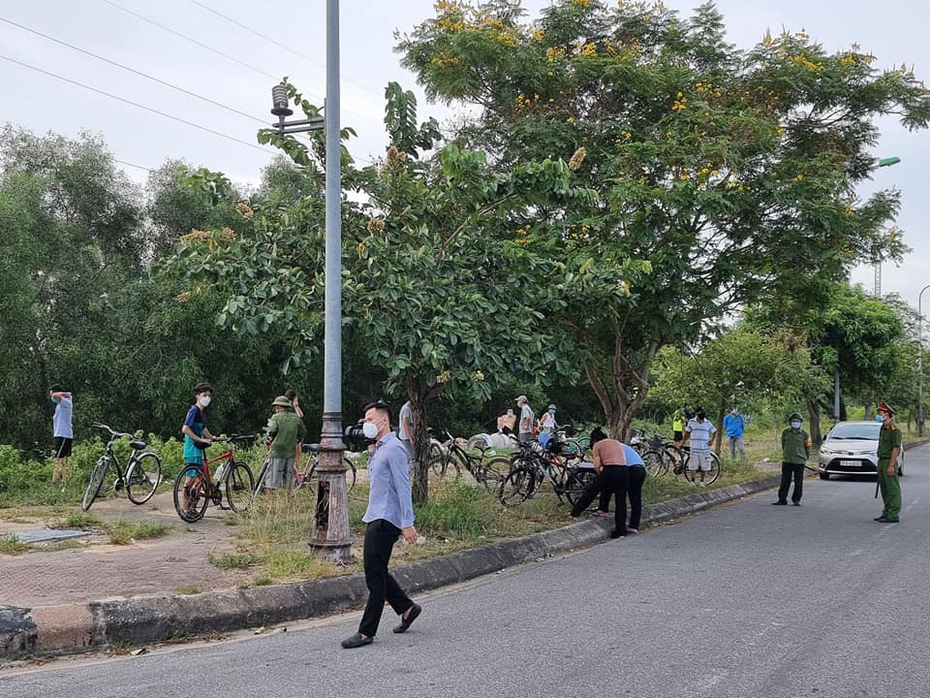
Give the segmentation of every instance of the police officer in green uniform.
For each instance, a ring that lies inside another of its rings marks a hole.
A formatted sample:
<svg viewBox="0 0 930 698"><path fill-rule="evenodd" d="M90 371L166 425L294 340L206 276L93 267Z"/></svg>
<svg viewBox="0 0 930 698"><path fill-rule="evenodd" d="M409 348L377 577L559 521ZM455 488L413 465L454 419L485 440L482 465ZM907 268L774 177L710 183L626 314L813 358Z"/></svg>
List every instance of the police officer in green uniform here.
<svg viewBox="0 0 930 698"><path fill-rule="evenodd" d="M792 504L799 507L803 492L804 469L809 457L809 451L811 444L810 436L801 427L803 419L801 414L795 410L789 417L789 427L784 430L781 436L781 440L783 452L781 481L778 493L778 500L773 505L787 506L787 497L792 478L794 479L794 489L792 495Z"/></svg>
<svg viewBox="0 0 930 698"><path fill-rule="evenodd" d="M897 463L902 441L902 434L893 421L894 410L884 402L878 404L876 420L881 419L882 425L879 435L877 477L884 505L883 512L875 521L886 523L898 523L902 501L900 484L897 471Z"/></svg>

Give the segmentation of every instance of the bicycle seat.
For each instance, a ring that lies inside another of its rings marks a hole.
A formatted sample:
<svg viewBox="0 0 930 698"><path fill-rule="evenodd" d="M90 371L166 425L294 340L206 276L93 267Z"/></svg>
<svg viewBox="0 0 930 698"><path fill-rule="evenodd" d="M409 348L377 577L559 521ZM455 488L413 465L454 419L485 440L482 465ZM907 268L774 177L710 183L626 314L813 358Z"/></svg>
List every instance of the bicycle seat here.
<svg viewBox="0 0 930 698"><path fill-rule="evenodd" d="M301 443L301 451L304 453L315 453L319 451L319 443Z"/></svg>
<svg viewBox="0 0 930 698"><path fill-rule="evenodd" d="M130 445L133 449L138 450L143 450L146 446L146 442L139 440L130 440Z"/></svg>

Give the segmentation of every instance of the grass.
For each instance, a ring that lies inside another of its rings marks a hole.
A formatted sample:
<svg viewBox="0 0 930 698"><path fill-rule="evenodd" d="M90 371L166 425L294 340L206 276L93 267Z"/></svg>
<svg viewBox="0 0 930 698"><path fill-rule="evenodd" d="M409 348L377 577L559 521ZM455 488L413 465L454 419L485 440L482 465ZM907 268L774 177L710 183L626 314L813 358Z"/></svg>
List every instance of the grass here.
<svg viewBox="0 0 930 698"><path fill-rule="evenodd" d="M116 522L103 524L102 527L108 535L109 542L114 545L127 545L139 540L158 538L165 535L172 529L172 525L142 521L135 523L123 521Z"/></svg>
<svg viewBox="0 0 930 698"><path fill-rule="evenodd" d="M101 521L94 515L84 512L70 512L61 517L53 518L46 521L48 528L57 529L65 529L88 530L92 528L100 528L102 525Z"/></svg>
<svg viewBox="0 0 930 698"><path fill-rule="evenodd" d="M181 586L183 587L178 587L175 591L176 594L183 595L194 595L202 593L202 588L195 586Z"/></svg>
<svg viewBox="0 0 930 698"><path fill-rule="evenodd" d="M28 544L21 542L15 534L9 534L4 537L0 537L0 554L13 555L19 555L25 553L29 548Z"/></svg>
<svg viewBox="0 0 930 698"><path fill-rule="evenodd" d="M250 553L242 553L238 554L230 553L226 553L219 557L209 555L209 561L216 567L223 570L238 569L246 569L260 563L261 559L257 555Z"/></svg>

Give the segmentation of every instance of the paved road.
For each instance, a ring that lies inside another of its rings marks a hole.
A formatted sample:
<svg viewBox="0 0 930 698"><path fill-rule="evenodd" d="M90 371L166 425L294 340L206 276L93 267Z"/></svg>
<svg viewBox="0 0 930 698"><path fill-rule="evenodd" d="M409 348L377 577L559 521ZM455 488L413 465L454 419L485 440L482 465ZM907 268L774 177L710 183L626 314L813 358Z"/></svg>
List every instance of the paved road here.
<svg viewBox="0 0 930 698"><path fill-rule="evenodd" d="M7 698L50 695L81 696L188 697L192 694L379 697L516 696L686 698L922 696L930 685L930 653L925 620L930 611L930 513L924 503L930 496L930 448L909 453L902 524L873 523L881 508L872 497L875 481L808 480L802 507L772 507L770 492L633 537L421 597L425 612L406 636L392 635L393 618L388 616L374 645L349 652L338 648L338 641L355 630L358 613L241 641L171 648L141 656L103 660L63 660L26 670L14 669L0 673L0 694Z"/></svg>

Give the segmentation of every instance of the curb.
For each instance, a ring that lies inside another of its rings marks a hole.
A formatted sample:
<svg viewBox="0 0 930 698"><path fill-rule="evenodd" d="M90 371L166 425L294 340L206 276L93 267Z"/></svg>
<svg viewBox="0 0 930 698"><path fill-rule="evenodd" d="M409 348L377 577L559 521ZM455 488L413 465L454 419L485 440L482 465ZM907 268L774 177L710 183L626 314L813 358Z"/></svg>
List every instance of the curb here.
<svg viewBox="0 0 930 698"><path fill-rule="evenodd" d="M165 595L30 608L0 605L0 659L9 660L46 655L76 653L102 649L114 643L146 644L207 633L230 631L322 616L362 606L368 596L363 574L303 582L211 592L194 595ZM613 521L592 519L531 535L404 565L391 571L410 592L425 591L465 581L523 563L608 541ZM644 508L642 525L660 524L779 485L779 475L699 493Z"/></svg>

